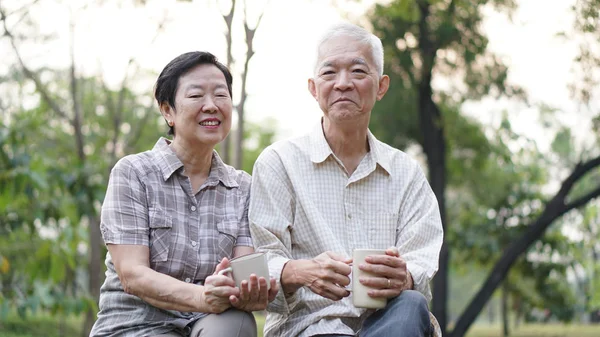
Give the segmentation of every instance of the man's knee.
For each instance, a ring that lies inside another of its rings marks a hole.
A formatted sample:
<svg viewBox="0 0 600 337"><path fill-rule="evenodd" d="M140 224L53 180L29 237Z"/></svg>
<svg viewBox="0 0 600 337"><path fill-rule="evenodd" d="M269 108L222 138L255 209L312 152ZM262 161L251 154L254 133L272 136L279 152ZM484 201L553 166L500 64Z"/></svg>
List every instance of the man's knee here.
<svg viewBox="0 0 600 337"><path fill-rule="evenodd" d="M207 336L230 337L257 337L257 327L255 319L252 313L247 312L235 309L230 309L220 314L212 314L205 317L196 322L193 327L191 332L190 337L203 337Z"/></svg>
<svg viewBox="0 0 600 337"><path fill-rule="evenodd" d="M417 312L424 315L428 315L428 304L426 299L424 295L418 291L412 290L406 290L401 293L401 295L393 299L388 305L391 306L400 306L404 308L412 308Z"/></svg>

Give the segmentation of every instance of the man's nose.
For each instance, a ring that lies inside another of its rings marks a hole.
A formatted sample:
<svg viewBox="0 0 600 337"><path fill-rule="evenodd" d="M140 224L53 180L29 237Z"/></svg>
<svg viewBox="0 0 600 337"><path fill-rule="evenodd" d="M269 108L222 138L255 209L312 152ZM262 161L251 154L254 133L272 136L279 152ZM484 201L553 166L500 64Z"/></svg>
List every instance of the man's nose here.
<svg viewBox="0 0 600 337"><path fill-rule="evenodd" d="M345 71L342 71L338 73L335 84L335 89L339 90L344 91L351 89L353 84L351 78L350 73Z"/></svg>

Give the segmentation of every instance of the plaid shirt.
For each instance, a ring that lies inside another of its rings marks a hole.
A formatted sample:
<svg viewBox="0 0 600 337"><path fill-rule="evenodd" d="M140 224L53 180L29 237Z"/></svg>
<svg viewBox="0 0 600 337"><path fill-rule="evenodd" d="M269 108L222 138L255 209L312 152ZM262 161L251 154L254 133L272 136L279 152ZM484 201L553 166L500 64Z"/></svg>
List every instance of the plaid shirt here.
<svg viewBox="0 0 600 337"><path fill-rule="evenodd" d="M247 218L251 177L247 174L223 163L217 153L213 152L212 164L209 176L196 195L192 191L191 182L184 173L183 165L168 145L169 141L161 137L152 150L124 157L116 164L111 173L101 215L101 232L105 243L141 245L150 246L150 268L182 281L203 285L205 278L213 273L215 267L223 257L232 257L234 246L252 246ZM106 259L106 279L101 289L98 318L90 336L151 336L182 328L206 314L162 310L148 304L136 296L125 293L114 267L111 257L107 252Z"/></svg>
<svg viewBox="0 0 600 337"><path fill-rule="evenodd" d="M320 123L308 136L273 144L262 153L254 166L249 216L252 235L257 250L268 252L270 275L280 281L282 267L290 259L311 259L326 251L333 251L350 258L355 248L380 248L397 247L414 279L414 288L431 299L429 283L437 269L443 234L437 201L418 163L400 151L380 142L369 131L368 138L370 150L349 178L341 162L333 153L326 140ZM322 297L303 287L287 299L281 291L268 308L269 313L265 324L265 336L310 336L318 334L342 334L355 335L370 311L353 307L351 296L336 302Z"/></svg>

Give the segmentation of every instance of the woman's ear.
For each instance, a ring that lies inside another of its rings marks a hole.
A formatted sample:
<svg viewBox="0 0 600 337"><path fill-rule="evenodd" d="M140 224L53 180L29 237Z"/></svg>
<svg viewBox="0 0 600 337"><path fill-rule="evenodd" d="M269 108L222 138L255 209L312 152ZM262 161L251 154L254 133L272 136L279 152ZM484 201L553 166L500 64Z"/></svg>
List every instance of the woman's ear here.
<svg viewBox="0 0 600 337"><path fill-rule="evenodd" d="M162 102L160 105L160 111L163 116L169 125L169 126L173 126L172 123L174 123L174 109L166 102Z"/></svg>

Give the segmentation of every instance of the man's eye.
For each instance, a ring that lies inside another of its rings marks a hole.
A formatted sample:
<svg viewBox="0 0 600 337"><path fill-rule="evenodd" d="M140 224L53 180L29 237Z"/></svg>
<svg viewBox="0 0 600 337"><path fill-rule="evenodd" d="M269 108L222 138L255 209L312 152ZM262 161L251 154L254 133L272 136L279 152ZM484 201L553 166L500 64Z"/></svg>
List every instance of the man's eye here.
<svg viewBox="0 0 600 337"><path fill-rule="evenodd" d="M326 70L328 71L325 71L321 74L324 75L330 75L334 74L334 71L330 70Z"/></svg>
<svg viewBox="0 0 600 337"><path fill-rule="evenodd" d="M357 73L361 73L365 74L366 72L365 70L361 69L354 69L353 72Z"/></svg>

